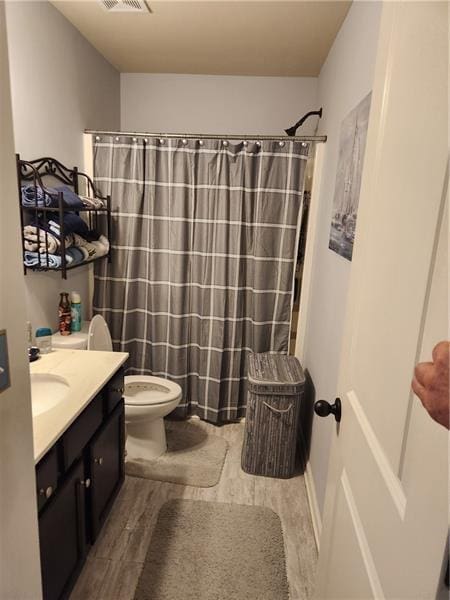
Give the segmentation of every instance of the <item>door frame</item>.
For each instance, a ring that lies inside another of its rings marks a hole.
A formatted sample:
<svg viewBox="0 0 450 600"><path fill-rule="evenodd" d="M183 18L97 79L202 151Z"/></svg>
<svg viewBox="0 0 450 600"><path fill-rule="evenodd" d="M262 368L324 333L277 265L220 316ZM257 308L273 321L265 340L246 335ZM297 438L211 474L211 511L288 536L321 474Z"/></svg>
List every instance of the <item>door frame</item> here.
<svg viewBox="0 0 450 600"><path fill-rule="evenodd" d="M312 288L313 270L315 259L315 252L318 238L319 208L324 176L324 164L326 153L326 143L316 144L314 162L313 177L306 235L305 256L301 284L295 351L295 355L303 365L305 361L305 348L308 331L309 315L312 297ZM322 527L322 521L309 459L305 466L304 476L306 489L311 515L316 546L319 552Z"/></svg>

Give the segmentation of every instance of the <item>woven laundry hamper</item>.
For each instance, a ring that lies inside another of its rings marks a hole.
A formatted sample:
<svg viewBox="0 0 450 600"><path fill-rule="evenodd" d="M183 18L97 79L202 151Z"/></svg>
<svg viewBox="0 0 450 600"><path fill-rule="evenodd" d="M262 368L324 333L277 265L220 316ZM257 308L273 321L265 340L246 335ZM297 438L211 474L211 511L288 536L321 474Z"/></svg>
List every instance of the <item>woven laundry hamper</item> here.
<svg viewBox="0 0 450 600"><path fill-rule="evenodd" d="M271 477L288 478L294 476L298 424L300 405L304 392L305 378L301 365L295 357L279 354L258 353L249 355L248 382L248 395L245 422L245 429L241 460L242 469L247 473Z"/></svg>

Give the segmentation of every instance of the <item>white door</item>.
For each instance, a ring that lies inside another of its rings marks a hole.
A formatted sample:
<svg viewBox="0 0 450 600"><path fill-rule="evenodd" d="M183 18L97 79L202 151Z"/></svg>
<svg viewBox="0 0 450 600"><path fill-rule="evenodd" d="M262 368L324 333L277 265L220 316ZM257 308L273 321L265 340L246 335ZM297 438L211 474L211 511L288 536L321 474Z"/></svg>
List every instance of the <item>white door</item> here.
<svg viewBox="0 0 450 600"><path fill-rule="evenodd" d="M326 599L435 599L443 578L442 573L448 527L448 466L447 431L431 420L409 388L415 363L419 360L430 360L433 344L448 338L447 276L448 224L443 192L448 148L448 106L447 102L448 34L447 4L443 2L389 2L384 4L361 193L338 392L342 403L342 419L336 430L332 446L315 598Z"/></svg>
<svg viewBox="0 0 450 600"><path fill-rule="evenodd" d="M17 185L10 89L6 29L5 3L0 1L0 217L0 330L6 330L8 358L6 362L4 352L0 352L0 367L9 373L9 387L5 387L5 373L0 380L0 600L38 600L42 599L41 588L35 470L34 465L31 402L29 370L26 347L25 289L21 260L19 212L17 202Z"/></svg>

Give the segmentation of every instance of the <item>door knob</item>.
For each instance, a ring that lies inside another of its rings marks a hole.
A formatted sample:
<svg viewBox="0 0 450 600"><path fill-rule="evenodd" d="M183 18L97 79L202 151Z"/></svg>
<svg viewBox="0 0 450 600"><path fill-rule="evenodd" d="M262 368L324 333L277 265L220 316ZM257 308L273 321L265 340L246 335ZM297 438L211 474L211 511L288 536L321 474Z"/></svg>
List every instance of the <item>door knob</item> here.
<svg viewBox="0 0 450 600"><path fill-rule="evenodd" d="M100 458L94 458L94 463L98 464L100 467L103 463L103 457L98 457Z"/></svg>
<svg viewBox="0 0 450 600"><path fill-rule="evenodd" d="M336 398L335 403L331 405L330 403L324 400L318 400L314 405L314 410L317 415L323 417L327 417L330 413L334 415L337 422L341 422L341 403L340 398Z"/></svg>

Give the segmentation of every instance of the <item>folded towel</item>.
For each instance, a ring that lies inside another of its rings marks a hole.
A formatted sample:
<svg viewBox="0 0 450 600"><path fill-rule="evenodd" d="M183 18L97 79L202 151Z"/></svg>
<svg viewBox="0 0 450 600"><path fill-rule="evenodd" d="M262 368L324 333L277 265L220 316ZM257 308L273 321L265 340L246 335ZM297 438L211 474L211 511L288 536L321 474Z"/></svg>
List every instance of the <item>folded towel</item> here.
<svg viewBox="0 0 450 600"><path fill-rule="evenodd" d="M75 210L84 208L84 204L80 197L69 187L65 185L61 186L56 186L54 189L58 192L63 192L63 205L73 210Z"/></svg>
<svg viewBox="0 0 450 600"><path fill-rule="evenodd" d="M36 252L24 251L24 264L29 267L38 266L52 268L57 268L61 267L62 261L61 256L53 254L41 254Z"/></svg>
<svg viewBox="0 0 450 600"><path fill-rule="evenodd" d="M44 189L40 186L28 185L30 186L23 186L21 190L22 205L26 207L46 207L57 208L59 205L58 192L63 192L63 204L64 206L73 210L82 209L84 205L79 196L67 186L57 186L53 188L49 187Z"/></svg>
<svg viewBox="0 0 450 600"><path fill-rule="evenodd" d="M70 213L64 213L63 220L64 230L66 234L76 233L84 237L89 235L89 230L88 226L84 220L76 214ZM50 230L56 235L60 236L60 222L59 215L52 215L52 219L48 223Z"/></svg>

